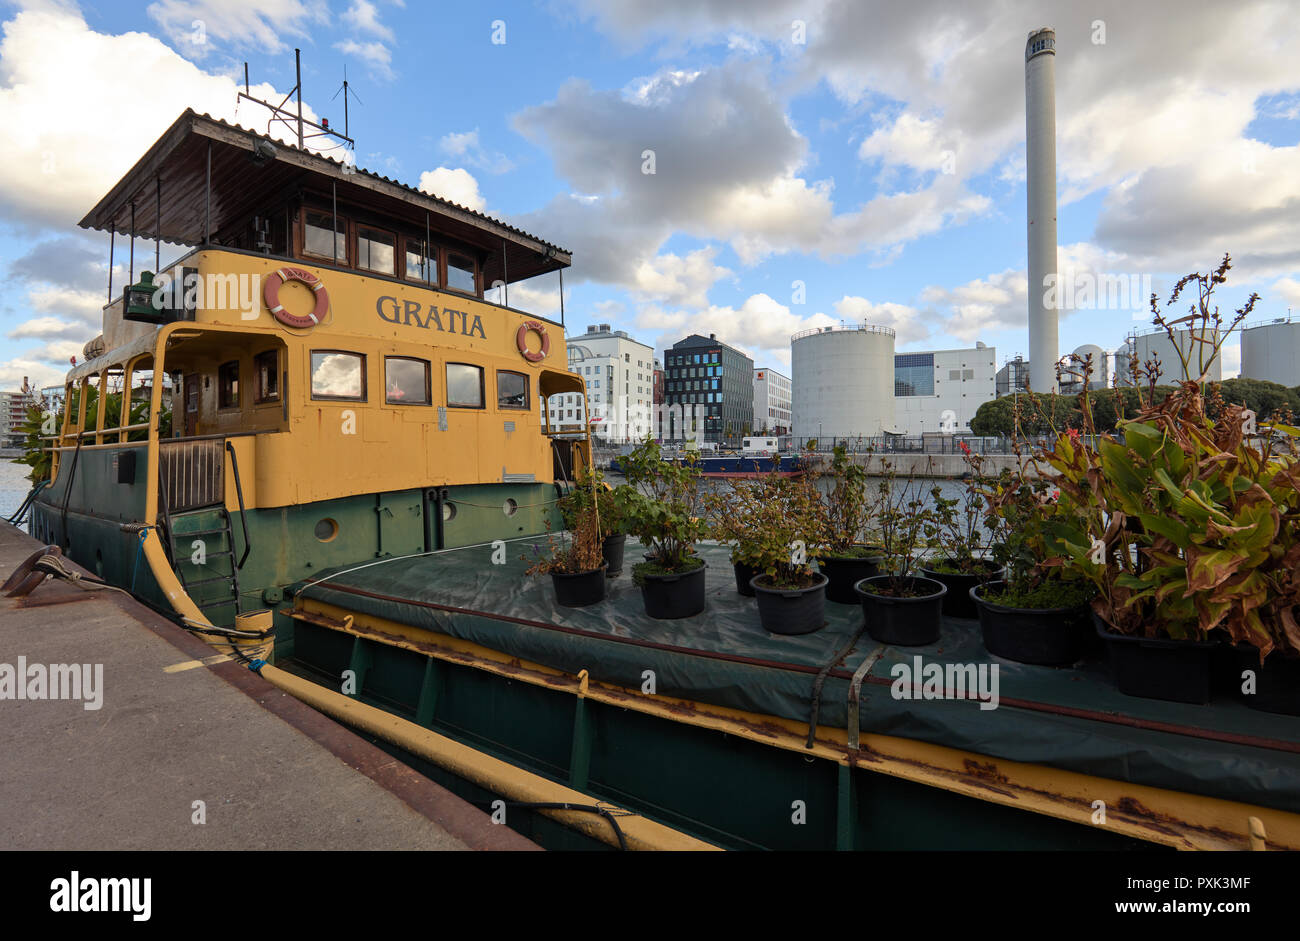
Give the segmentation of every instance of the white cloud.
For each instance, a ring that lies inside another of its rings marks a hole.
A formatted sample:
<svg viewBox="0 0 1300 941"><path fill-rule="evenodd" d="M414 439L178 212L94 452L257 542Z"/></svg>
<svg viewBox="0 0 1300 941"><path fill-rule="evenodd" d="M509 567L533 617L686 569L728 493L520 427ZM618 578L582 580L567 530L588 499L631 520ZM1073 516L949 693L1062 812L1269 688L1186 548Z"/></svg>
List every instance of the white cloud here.
<svg viewBox="0 0 1300 941"><path fill-rule="evenodd" d="M716 249L711 246L690 252L684 257L669 253L661 254L640 263L636 268L632 290L639 296L667 304L699 307L708 306L707 293L716 281L731 274L730 270L714 264Z"/></svg>
<svg viewBox="0 0 1300 941"><path fill-rule="evenodd" d="M237 115L236 83L232 77L207 74L157 39L140 32L111 36L91 30L78 14L61 7L22 11L4 23L0 54L0 125L10 130L0 137L0 163L7 169L0 177L0 215L10 221L68 229L88 211L187 107L232 121L242 116L247 124L260 123L247 102ZM149 102L130 112L130 134L124 133L122 102ZM284 93L267 84L254 87L255 95L278 101ZM305 105L304 115L316 121L316 111ZM50 49L59 49L57 65L52 64Z"/></svg>
<svg viewBox="0 0 1300 941"><path fill-rule="evenodd" d="M895 345L899 347L928 339L933 333L926 313L912 306L889 302L875 303L861 296L845 295L833 305L842 322L861 323L890 327L895 331Z"/></svg>
<svg viewBox="0 0 1300 941"><path fill-rule="evenodd" d="M350 39L337 43L333 46L346 55L354 56L364 62L372 76L381 80L390 81L396 76L392 68L392 52L383 42L377 41L360 42Z"/></svg>
<svg viewBox="0 0 1300 941"><path fill-rule="evenodd" d="M515 165L504 153L487 150L480 142L479 129L475 127L472 131L447 133L439 140L439 148L445 154L468 166L496 174L507 172Z"/></svg>
<svg viewBox="0 0 1300 941"><path fill-rule="evenodd" d="M688 334L695 333L705 336L716 334L719 339L749 355L757 364L776 362L787 366L790 361L790 336L800 330L833 324L834 320L823 313L799 316L767 294L759 293L749 296L740 307L712 305L702 310L669 309L657 304L646 304L639 309L635 321L637 328L643 331L659 331L653 345L661 351Z"/></svg>
<svg viewBox="0 0 1300 941"><path fill-rule="evenodd" d="M730 62L722 66L696 71L666 69L620 90L597 90L581 80L566 82L552 102L525 109L513 119L517 131L546 149L573 192L515 220L521 225L556 232L558 241L575 250L577 276L636 289L639 276L674 232L729 244L746 266L780 253L801 252L832 258L868 251L892 258L903 244L987 210L989 199L967 192L954 176L942 176L921 189L879 194L851 211L836 212L832 181L806 177L807 142L793 127L780 98L756 63Z"/></svg>
<svg viewBox="0 0 1300 941"><path fill-rule="evenodd" d="M464 207L482 212L486 204L479 191L478 183L472 174L462 168L439 167L431 171L425 171L421 174L418 184L418 189Z"/></svg>
<svg viewBox="0 0 1300 941"><path fill-rule="evenodd" d="M148 14L184 55L199 59L212 51L215 40L227 42L236 47L256 48L269 53L279 53L291 48L286 38L308 39L311 24L328 22L328 11L325 2L303 2L299 0L158 0L147 7Z"/></svg>
<svg viewBox="0 0 1300 941"><path fill-rule="evenodd" d="M359 32L370 34L388 42L392 42L396 39L391 29L380 22L378 9L375 4L366 0L353 0L352 4L342 15L341 19L349 26Z"/></svg>

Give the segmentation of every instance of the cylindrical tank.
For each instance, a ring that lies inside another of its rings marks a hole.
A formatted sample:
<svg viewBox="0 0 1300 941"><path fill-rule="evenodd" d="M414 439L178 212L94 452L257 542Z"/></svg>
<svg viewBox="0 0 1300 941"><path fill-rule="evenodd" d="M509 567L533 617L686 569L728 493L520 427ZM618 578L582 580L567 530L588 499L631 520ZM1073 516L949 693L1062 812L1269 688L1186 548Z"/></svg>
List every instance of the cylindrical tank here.
<svg viewBox="0 0 1300 941"><path fill-rule="evenodd" d="M1044 27L1029 33L1025 49L1028 296L1028 319L1030 383L1033 392L1051 393L1057 389L1056 365L1059 355L1058 314L1055 301L1049 304L1045 295L1050 283L1054 284L1057 274L1056 135L1054 96L1055 35L1053 29Z"/></svg>
<svg viewBox="0 0 1300 941"><path fill-rule="evenodd" d="M1131 359L1129 347L1125 345L1116 350L1112 355L1114 367L1113 371L1115 386L1132 386L1133 382L1129 366Z"/></svg>
<svg viewBox="0 0 1300 941"><path fill-rule="evenodd" d="M866 324L808 329L792 336L792 425L795 438L843 438L874 437L895 429L894 386L894 360L895 334L891 328Z"/></svg>
<svg viewBox="0 0 1300 941"><path fill-rule="evenodd" d="M1086 370L1088 377L1088 387L1091 391L1108 387L1108 358L1104 350L1095 344L1084 344L1073 350L1073 356L1084 362L1071 361L1066 365L1074 374L1074 384L1081 384Z"/></svg>
<svg viewBox="0 0 1300 941"><path fill-rule="evenodd" d="M1294 323L1282 319L1271 323L1248 327L1241 332L1241 375L1248 378L1271 381L1290 387L1300 385L1300 322Z"/></svg>
<svg viewBox="0 0 1300 941"><path fill-rule="evenodd" d="M1203 375L1207 381L1222 381L1222 356L1213 356L1214 333L1212 329L1197 332L1195 337L1192 330L1178 330L1174 332L1174 342L1162 329L1137 335L1133 340L1133 350L1140 369L1145 370L1153 359L1158 358L1160 374L1159 384L1170 384L1188 379L1197 380ZM1185 374L1178 350L1188 362L1188 368Z"/></svg>

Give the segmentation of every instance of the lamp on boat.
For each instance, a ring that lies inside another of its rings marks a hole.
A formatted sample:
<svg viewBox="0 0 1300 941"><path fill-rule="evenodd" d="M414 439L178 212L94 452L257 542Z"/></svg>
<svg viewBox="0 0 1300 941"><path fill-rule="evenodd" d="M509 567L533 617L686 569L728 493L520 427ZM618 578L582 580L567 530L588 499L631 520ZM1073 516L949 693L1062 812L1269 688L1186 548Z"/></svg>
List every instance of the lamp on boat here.
<svg viewBox="0 0 1300 941"><path fill-rule="evenodd" d="M139 282L129 286L126 290L125 305L125 316L129 318L154 316L157 312L153 302L155 288L153 282L153 273L149 271L142 271Z"/></svg>
<svg viewBox="0 0 1300 941"><path fill-rule="evenodd" d="M125 289L123 319L154 324L166 323L173 319L171 312L167 310L159 293L163 289L153 283L153 272L141 271L139 282Z"/></svg>

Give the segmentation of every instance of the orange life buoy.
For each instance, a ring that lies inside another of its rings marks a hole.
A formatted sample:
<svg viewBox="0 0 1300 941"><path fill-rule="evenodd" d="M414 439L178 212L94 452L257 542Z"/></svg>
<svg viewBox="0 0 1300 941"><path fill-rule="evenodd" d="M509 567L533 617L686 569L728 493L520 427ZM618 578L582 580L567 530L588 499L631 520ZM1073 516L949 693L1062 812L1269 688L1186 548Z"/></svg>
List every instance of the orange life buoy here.
<svg viewBox="0 0 1300 941"><path fill-rule="evenodd" d="M328 292L318 277L309 271L295 268L283 268L276 271L266 279L263 292L264 300L270 312L277 320L286 325L297 328L308 328L319 324L327 314L329 306ZM309 314L299 316L286 312L279 302L279 290L286 281L298 281L312 290L315 298L315 307Z"/></svg>
<svg viewBox="0 0 1300 941"><path fill-rule="evenodd" d="M524 358L531 362L537 362L545 358L549 354L550 344L549 337L543 324L537 321L530 320L522 323L518 329L516 337L517 348ZM527 346L526 340L529 330L538 334L541 346L539 352L530 351Z"/></svg>

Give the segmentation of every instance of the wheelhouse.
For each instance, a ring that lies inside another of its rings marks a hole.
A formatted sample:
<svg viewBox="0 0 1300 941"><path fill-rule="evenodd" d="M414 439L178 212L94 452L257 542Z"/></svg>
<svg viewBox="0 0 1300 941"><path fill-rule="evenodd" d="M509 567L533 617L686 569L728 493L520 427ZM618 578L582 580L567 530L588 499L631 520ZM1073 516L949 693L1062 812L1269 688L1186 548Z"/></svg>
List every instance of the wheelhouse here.
<svg viewBox="0 0 1300 941"><path fill-rule="evenodd" d="M569 252L482 214L344 163L187 110L81 223L108 234L111 272L119 235L128 236L128 284L109 289L102 336L87 346L88 360L68 373L63 421L54 437L55 470L34 519L36 533L93 568L112 568L116 548L107 537L88 539L98 557L81 552L76 535L103 523L158 527L174 567L183 565L180 515L210 509L221 518L189 528L225 531L218 551L252 557L261 596L325 565L544 532L551 524L555 499L590 453L585 425L552 426L545 402L553 395L584 392L583 382L568 370L562 321L510 307L509 285L548 274L560 283ZM140 271L134 248L139 240L154 240L154 268ZM182 247L179 259L160 267L163 242ZM232 587L236 612L245 606Z"/></svg>

